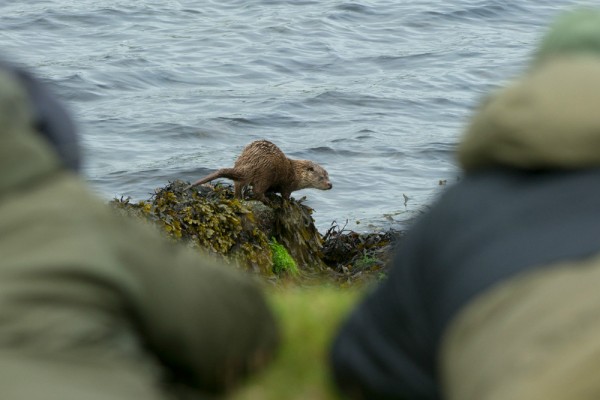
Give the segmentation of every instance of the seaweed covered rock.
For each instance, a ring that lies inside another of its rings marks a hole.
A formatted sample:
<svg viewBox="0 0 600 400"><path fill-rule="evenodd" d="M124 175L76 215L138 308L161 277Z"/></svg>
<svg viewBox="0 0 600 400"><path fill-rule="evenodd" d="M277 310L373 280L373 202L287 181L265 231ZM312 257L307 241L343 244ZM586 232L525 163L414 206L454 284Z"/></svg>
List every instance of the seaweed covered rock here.
<svg viewBox="0 0 600 400"><path fill-rule="evenodd" d="M345 284L350 284L384 278L389 265L393 249L397 242L402 237L402 232L391 229L385 232L359 233L340 227L335 221L324 236L324 244L322 250L324 261L329 267L336 280Z"/></svg>
<svg viewBox="0 0 600 400"><path fill-rule="evenodd" d="M322 270L326 268L321 259L322 238L315 226L311 215L312 209L293 199L286 201L274 195L270 199L270 207L258 201L241 201L234 198L230 185L218 185L213 188L202 186L186 189L188 183L181 181L174 181L162 188L158 188L150 199L133 203L128 199L115 199L110 204L122 212L152 221L164 230L170 237L221 255L227 260L236 262L244 268L268 275L273 275L273 252L271 243L276 242L285 248L300 270ZM282 250L278 248L278 258Z"/></svg>

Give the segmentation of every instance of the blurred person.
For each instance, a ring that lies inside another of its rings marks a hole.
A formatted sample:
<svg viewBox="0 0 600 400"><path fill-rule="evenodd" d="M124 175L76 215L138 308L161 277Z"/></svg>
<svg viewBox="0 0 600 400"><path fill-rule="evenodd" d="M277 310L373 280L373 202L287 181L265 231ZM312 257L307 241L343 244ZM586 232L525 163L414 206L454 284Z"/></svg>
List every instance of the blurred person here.
<svg viewBox="0 0 600 400"><path fill-rule="evenodd" d="M226 392L247 375L264 365L276 347L278 335L273 317L260 291L249 279L207 257L169 242L145 224L120 217L93 195L77 175L80 159L75 130L67 113L42 84L29 73L3 62L0 71L0 399L88 400L202 398Z"/></svg>
<svg viewBox="0 0 600 400"><path fill-rule="evenodd" d="M583 10L560 17L545 36L529 70L522 77L485 100L473 118L456 152L465 176L444 193L401 241L387 280L366 297L345 322L332 346L331 359L335 381L346 397L358 399L544 400L555 399L600 399L600 199L600 11Z"/></svg>

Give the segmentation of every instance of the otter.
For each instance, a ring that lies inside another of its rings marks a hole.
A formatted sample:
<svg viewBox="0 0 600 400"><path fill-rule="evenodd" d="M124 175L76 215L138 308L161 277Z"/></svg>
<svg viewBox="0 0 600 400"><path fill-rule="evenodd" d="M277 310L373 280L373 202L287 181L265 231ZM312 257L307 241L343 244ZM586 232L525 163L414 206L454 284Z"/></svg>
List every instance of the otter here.
<svg viewBox="0 0 600 400"><path fill-rule="evenodd" d="M309 160L296 160L288 158L275 144L266 140L259 140L251 143L245 147L232 168L223 168L198 180L190 185L186 189L220 178L227 178L234 181L234 193L236 198L242 199L242 191L247 185L252 185L254 198L266 204L267 199L264 193L271 192L280 193L284 199L289 199L292 192L298 190L306 188L314 188L322 190L328 190L332 188L327 171L316 163Z"/></svg>

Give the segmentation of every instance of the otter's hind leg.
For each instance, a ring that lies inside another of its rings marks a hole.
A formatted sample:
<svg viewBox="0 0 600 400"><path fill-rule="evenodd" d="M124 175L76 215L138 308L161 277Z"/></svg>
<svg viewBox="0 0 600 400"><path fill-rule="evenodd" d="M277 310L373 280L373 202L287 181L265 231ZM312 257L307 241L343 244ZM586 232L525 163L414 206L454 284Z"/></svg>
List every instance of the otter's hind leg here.
<svg viewBox="0 0 600 400"><path fill-rule="evenodd" d="M243 199L242 194L245 183L241 181L234 181L234 197L241 200Z"/></svg>
<svg viewBox="0 0 600 400"><path fill-rule="evenodd" d="M258 182L253 184L253 195L254 199L258 200L266 204L268 200L264 194L268 191L269 187L262 183Z"/></svg>

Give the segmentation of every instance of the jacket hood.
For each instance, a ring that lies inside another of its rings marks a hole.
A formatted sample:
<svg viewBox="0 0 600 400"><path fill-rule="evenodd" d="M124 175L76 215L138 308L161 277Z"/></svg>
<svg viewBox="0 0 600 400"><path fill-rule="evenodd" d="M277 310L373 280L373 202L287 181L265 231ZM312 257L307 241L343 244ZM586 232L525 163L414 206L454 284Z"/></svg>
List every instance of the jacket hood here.
<svg viewBox="0 0 600 400"><path fill-rule="evenodd" d="M74 124L64 107L39 79L37 79L27 71L4 61L0 61L0 68L10 73L19 83L24 89L32 114L33 122L35 130L49 142L61 160L64 166L74 171L78 171L80 164L80 156L79 143Z"/></svg>
<svg viewBox="0 0 600 400"><path fill-rule="evenodd" d="M532 62L532 66L536 67L547 61L556 57L580 55L600 55L600 10L593 8L580 8L561 14L549 28L547 33L543 37L537 50L535 51Z"/></svg>
<svg viewBox="0 0 600 400"><path fill-rule="evenodd" d="M36 128L34 113L26 90L13 73L5 69L0 68L0 195L54 172L62 168L61 163L51 144L41 136Z"/></svg>
<svg viewBox="0 0 600 400"><path fill-rule="evenodd" d="M568 169L600 166L600 58L596 56L580 56L567 56L547 61L521 79L484 101L472 120L458 148L458 161L466 171L499 166L526 169Z"/></svg>

